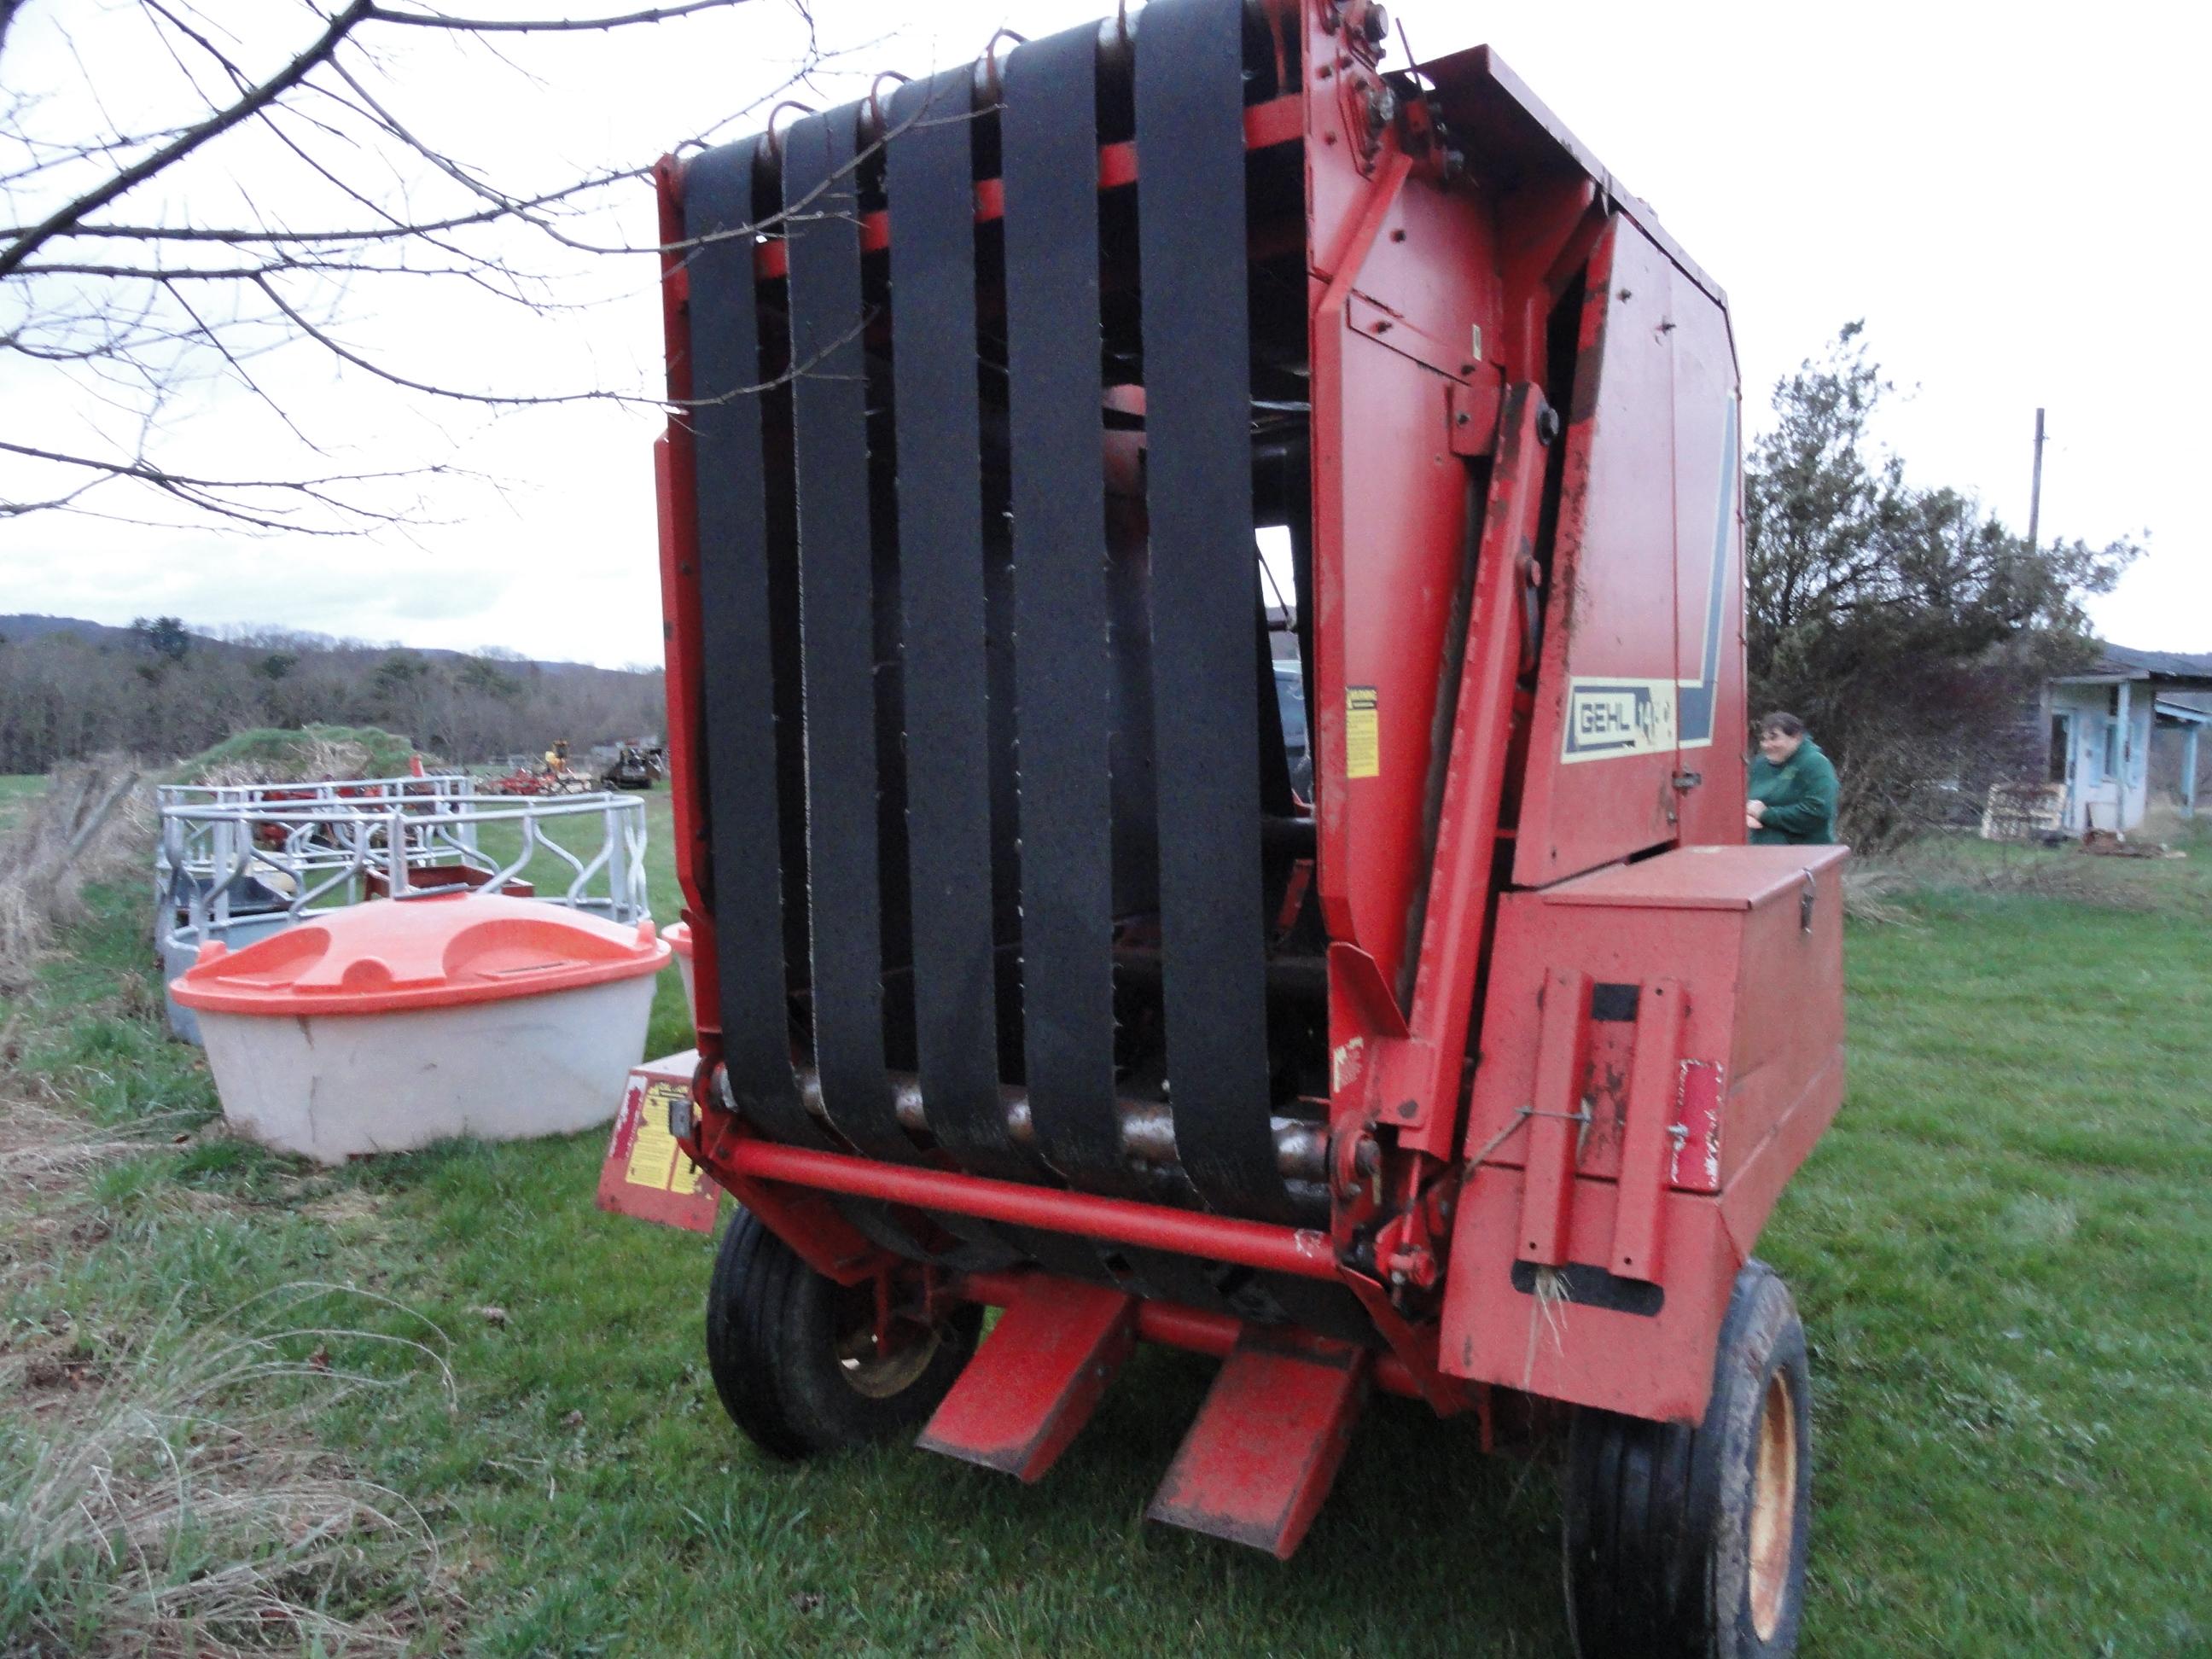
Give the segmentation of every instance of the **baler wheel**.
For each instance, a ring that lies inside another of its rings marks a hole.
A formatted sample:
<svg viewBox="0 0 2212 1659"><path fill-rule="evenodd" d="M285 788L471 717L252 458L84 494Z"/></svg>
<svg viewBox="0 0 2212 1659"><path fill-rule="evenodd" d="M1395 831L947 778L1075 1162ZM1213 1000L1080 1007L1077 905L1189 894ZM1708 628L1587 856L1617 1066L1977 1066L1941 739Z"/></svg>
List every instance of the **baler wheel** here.
<svg viewBox="0 0 2212 1659"><path fill-rule="evenodd" d="M916 1430L928 1419L975 1350L982 1309L969 1304L931 1330L912 1329L904 1342L879 1350L873 1284L845 1286L816 1272L742 1206L735 1211L719 1249L708 1291L706 1328L708 1364L719 1397L735 1424L763 1451L793 1461Z"/></svg>
<svg viewBox="0 0 2212 1659"><path fill-rule="evenodd" d="M1588 1409L1577 1413L1571 1431L1565 1485L1564 1564L1569 1619L1577 1652L1589 1659L1633 1655L1685 1659L1779 1659L1795 1650L1801 1613L1810 1516L1811 1449L1808 1361L1803 1331L1786 1285L1769 1267L1753 1260L1738 1274L1716 1353L1714 1385L1704 1421L1694 1428Z"/></svg>

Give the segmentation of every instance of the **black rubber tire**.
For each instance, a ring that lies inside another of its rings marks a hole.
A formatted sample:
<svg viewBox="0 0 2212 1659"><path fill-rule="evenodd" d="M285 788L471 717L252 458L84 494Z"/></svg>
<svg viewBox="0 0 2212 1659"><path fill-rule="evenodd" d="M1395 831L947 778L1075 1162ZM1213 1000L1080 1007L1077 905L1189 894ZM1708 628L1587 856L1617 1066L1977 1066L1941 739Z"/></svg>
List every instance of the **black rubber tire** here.
<svg viewBox="0 0 2212 1659"><path fill-rule="evenodd" d="M1583 1408L1572 1423L1564 1487L1563 1554L1570 1629L1576 1651L1588 1659L1780 1659L1794 1651L1801 1620L1811 1515L1809 1377L1803 1330L1784 1281L1755 1260L1739 1273L1718 1340L1712 1395L1703 1422L1693 1429ZM1763 1430L1770 1401L1786 1410L1795 1456L1785 1460L1770 1441L1770 1496L1790 1491L1787 1516L1768 1504L1770 1541L1754 1612L1752 1533Z"/></svg>
<svg viewBox="0 0 2212 1659"><path fill-rule="evenodd" d="M839 1334L858 1319L872 1323L872 1286L844 1287L815 1271L746 1209L738 1207L720 1243L708 1291L706 1325L708 1359L717 1393L730 1418L757 1445L777 1458L794 1461L917 1430L936 1407L974 1351L981 1324L981 1307L968 1304L935 1330L933 1348L908 1379L893 1367L888 1391L866 1392L838 1352Z"/></svg>

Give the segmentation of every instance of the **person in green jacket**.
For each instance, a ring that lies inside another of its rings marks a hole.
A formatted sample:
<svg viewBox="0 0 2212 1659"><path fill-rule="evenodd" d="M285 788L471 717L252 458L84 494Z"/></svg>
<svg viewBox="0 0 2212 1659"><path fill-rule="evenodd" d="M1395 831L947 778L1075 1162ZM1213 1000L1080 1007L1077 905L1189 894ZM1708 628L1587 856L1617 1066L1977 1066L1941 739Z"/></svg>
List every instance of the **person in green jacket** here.
<svg viewBox="0 0 2212 1659"><path fill-rule="evenodd" d="M1767 714L1759 724L1759 755L1751 763L1746 820L1753 844L1833 844L1838 782L1833 766L1795 715L1779 711Z"/></svg>

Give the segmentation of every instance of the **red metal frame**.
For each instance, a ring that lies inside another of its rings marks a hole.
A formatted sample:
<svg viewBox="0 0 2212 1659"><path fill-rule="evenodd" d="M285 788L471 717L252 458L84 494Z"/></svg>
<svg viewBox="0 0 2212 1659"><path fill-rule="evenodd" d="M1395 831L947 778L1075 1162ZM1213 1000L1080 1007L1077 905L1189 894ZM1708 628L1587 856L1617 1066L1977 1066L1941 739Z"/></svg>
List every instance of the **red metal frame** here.
<svg viewBox="0 0 2212 1659"><path fill-rule="evenodd" d="M975 1176L953 1170L919 1168L787 1146L749 1136L739 1138L714 1166L755 1182L777 1182L1218 1260L1261 1270L1325 1280L1337 1277L1336 1255L1324 1233L1187 1212L1155 1205Z"/></svg>
<svg viewBox="0 0 2212 1659"><path fill-rule="evenodd" d="M1832 953L1774 944L1756 904L1656 921L1649 891L1560 896L1563 879L1675 845L1742 848L1741 483L1734 468L1735 370L1721 294L1486 48L1424 66L1430 95L1376 127L1385 82L1342 0L1268 0L1281 53L1303 63L1302 88L1246 112L1248 147L1302 146L1309 295L1317 852L1312 873L1328 937L1332 1208L1327 1233L769 1143L724 1109L716 1085L720 1001L707 856L692 442L679 416L657 449L677 865L694 934L700 1057L691 1154L816 1268L849 1284L871 1277L1003 1305L1036 1290L1043 1275L927 1277L861 1238L823 1196L834 1193L1174 1252L1349 1287L1380 1340L1327 1382L1334 1353L1265 1354L1241 1321L1153 1301L1135 1304L1133 1337L1225 1357L1308 1399L1315 1435L1338 1436L1365 1381L1445 1413L1488 1410L1496 1387L1663 1419L1701 1411L1727 1288L1774 1199L1840 1098L1840 1015ZM1575 1304L1572 1343L1546 1346L1547 1304L1513 1275L1588 1273L1664 1292L1660 1311ZM690 397L679 161L659 167L671 398ZM1656 714L1618 756L1575 753L1577 723L1604 719L1603 682L1644 684ZM1005 1427L1025 1469L1088 1409L1034 1378L1026 1438ZM1267 1525L1270 1548L1295 1543L1334 1465L1323 1456ZM1798 1034L1764 1051L1770 1079L1754 1085L1729 1036L1752 1017ZM1102 189L1134 180L1133 145L1100 150ZM1642 999L1634 1024L1593 1018L1626 985ZM1681 1170L1683 1145L1716 1148L1711 1180ZM1725 978L1742 961L1773 975L1771 996ZM1224 1455L1194 1431L1196 1492ZM1003 211L996 179L975 186L979 223ZM781 242L757 250L762 281L782 276ZM1285 226L1254 224L1255 247L1287 247ZM1697 702L1708 725L1693 744L1678 711ZM887 245L888 219L864 222L863 246ZM1466 148L1480 185L1461 179L1452 146ZM1425 823L1424 801L1440 771L1442 811ZM1106 1314L1083 1340L1119 1340ZM1463 605L1464 652L1444 648ZM989 1442L988 1422L947 1437Z"/></svg>

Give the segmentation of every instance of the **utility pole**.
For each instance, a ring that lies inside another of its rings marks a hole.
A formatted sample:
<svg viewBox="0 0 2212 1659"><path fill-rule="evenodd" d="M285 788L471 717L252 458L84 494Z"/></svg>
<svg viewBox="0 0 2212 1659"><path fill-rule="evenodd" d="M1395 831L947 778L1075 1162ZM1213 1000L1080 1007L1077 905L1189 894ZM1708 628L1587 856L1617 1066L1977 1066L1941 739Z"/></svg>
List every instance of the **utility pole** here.
<svg viewBox="0 0 2212 1659"><path fill-rule="evenodd" d="M2036 412L2031 506L2028 535L2031 555L2039 548L2040 489L2045 442L2045 410L2039 406Z"/></svg>

